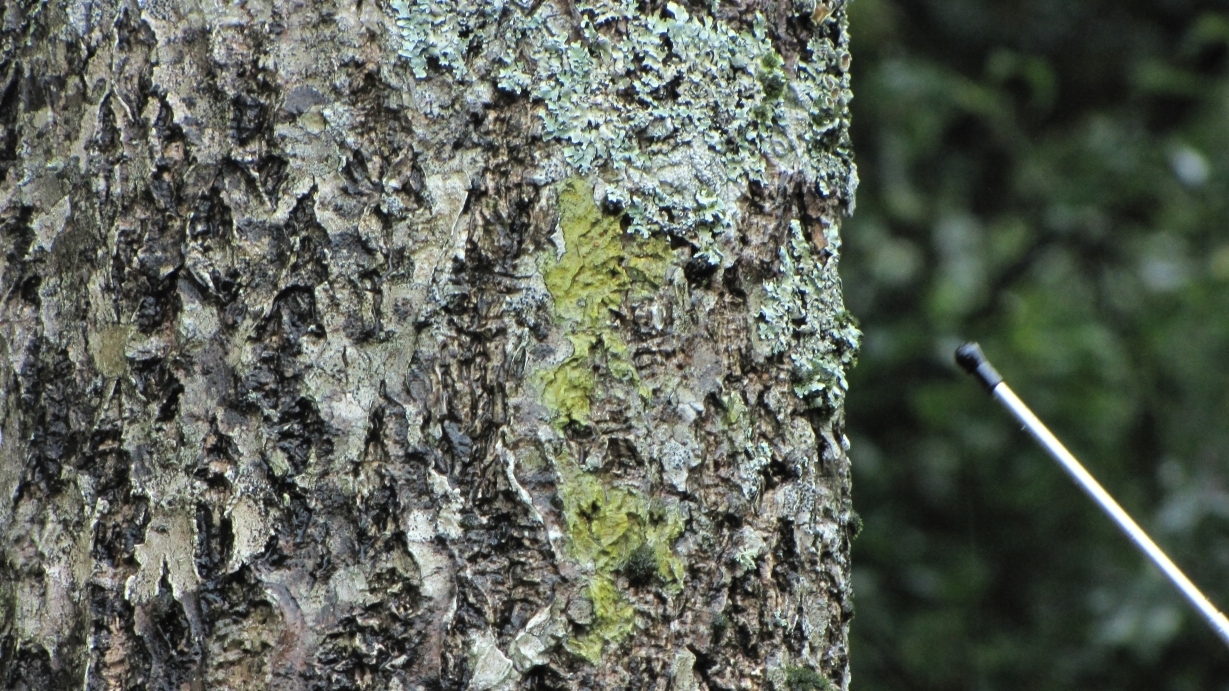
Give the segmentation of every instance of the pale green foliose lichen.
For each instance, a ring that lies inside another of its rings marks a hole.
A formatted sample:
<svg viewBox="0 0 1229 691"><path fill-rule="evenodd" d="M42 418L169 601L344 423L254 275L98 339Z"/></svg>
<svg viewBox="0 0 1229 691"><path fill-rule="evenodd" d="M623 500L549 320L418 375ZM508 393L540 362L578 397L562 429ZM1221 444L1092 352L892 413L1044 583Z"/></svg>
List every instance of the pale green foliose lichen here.
<svg viewBox="0 0 1229 691"><path fill-rule="evenodd" d="M495 21L505 8L501 0L489 0L450 2L443 0L392 0L390 4L396 15L396 22L402 42L397 53L409 61L415 76L421 79L427 77L429 60L434 58L442 66L452 69L458 78L468 77L468 70L465 58L473 40L480 35L479 30Z"/></svg>
<svg viewBox="0 0 1229 691"><path fill-rule="evenodd" d="M769 171L790 171L817 186L824 196L842 194L851 201L858 180L849 156L832 154L831 134L843 134L849 96L844 53L822 38L811 39L811 61L799 61L791 77L769 40L764 19L758 16L751 32L740 32L711 17L692 17L685 8L670 2L662 15L645 16L633 0L592 0L575 2L576 15L560 14L551 3L535 4L531 15L516 5L484 0L462 0L445 10L439 0L394 0L401 47L417 77L426 76L429 57L459 80L468 79L467 50L478 45L500 89L525 94L541 103L545 138L559 143L557 154L572 172L605 180L607 202L625 207L633 232L646 236L659 231L688 237L715 259L721 258L710 234L727 231L738 223L738 203L751 181L768 182ZM620 38L609 38L617 25Z"/></svg>
<svg viewBox="0 0 1229 691"><path fill-rule="evenodd" d="M839 236L832 228L825 232L826 252L831 255L827 262L821 261L798 221L791 221L789 240L779 252L781 268L779 278L764 283L766 297L760 310L759 336L774 354L785 354L790 360L796 394L815 407L826 410L836 410L843 400L848 387L845 373L854 365L861 337L856 321L843 307L834 267L840 246Z"/></svg>

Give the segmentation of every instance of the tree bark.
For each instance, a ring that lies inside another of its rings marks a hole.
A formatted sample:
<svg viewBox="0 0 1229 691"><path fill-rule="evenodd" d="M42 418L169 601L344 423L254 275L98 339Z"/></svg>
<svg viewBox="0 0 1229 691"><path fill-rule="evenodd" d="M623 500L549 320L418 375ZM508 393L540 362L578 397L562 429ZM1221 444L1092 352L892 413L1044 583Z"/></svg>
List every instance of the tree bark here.
<svg viewBox="0 0 1229 691"><path fill-rule="evenodd" d="M856 178L848 145L848 48L843 2L746 0L706 3L436 0L252 2L11 0L3 10L0 80L0 377L0 685L9 689L816 689L848 686L850 484L842 422L844 375L857 349L858 331L842 308L836 271L839 217L850 210Z"/></svg>

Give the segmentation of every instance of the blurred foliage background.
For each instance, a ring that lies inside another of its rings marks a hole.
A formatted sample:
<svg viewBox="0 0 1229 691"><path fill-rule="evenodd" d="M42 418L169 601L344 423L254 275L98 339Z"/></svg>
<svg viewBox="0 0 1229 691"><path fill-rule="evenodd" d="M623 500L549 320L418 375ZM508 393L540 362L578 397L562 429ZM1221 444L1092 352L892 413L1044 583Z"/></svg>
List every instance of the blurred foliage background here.
<svg viewBox="0 0 1229 691"><path fill-rule="evenodd" d="M848 305L862 321L866 339L847 405L855 475L855 504L866 526L854 546L857 609L852 642L855 687L862 691L1229 690L1229 651L1074 485L950 361L962 339L977 339L1017 392L1222 609L1229 602L1229 2L1185 0L853 0L850 7L855 59L854 137L862 180L856 214L845 226L842 268Z"/></svg>

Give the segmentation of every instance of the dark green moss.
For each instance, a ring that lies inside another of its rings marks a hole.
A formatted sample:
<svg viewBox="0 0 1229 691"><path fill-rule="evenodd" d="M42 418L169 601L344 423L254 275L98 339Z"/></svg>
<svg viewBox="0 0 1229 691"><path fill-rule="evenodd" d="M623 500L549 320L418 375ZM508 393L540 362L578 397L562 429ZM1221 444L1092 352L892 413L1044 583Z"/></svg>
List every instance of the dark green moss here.
<svg viewBox="0 0 1229 691"><path fill-rule="evenodd" d="M786 681L789 691L830 691L834 688L829 680L810 668L804 667L788 667L786 671Z"/></svg>
<svg viewBox="0 0 1229 691"><path fill-rule="evenodd" d="M781 98L785 92L787 82L783 73L774 70L760 73L759 78L766 97L770 101L775 101Z"/></svg>
<svg viewBox="0 0 1229 691"><path fill-rule="evenodd" d="M851 541L857 539L861 533L864 527L864 522L861 516L855 511L851 511L848 520L847 528L849 532L849 538Z"/></svg>
<svg viewBox="0 0 1229 691"><path fill-rule="evenodd" d="M653 548L646 544L641 544L630 553L620 569L632 585L642 586L648 584L657 576L659 572L657 558Z"/></svg>
<svg viewBox="0 0 1229 691"><path fill-rule="evenodd" d="M780 99L785 92L787 84L786 76L781 70L783 63L782 59L775 53L768 53L763 56L760 62L762 68L757 75L765 94L767 101L771 102Z"/></svg>

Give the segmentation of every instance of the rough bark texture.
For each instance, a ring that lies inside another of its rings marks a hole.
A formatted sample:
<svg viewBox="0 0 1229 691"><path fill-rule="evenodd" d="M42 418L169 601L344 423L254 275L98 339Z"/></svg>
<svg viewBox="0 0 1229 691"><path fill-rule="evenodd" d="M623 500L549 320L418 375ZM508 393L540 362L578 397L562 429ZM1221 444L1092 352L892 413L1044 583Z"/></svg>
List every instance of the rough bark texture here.
<svg viewBox="0 0 1229 691"><path fill-rule="evenodd" d="M4 6L0 75L0 686L7 689L816 689L848 686L850 488L842 425L843 374L858 344L836 281L837 226L856 185L847 139L848 61L843 5L810 0L697 3L345 1L251 2L13 0Z"/></svg>

